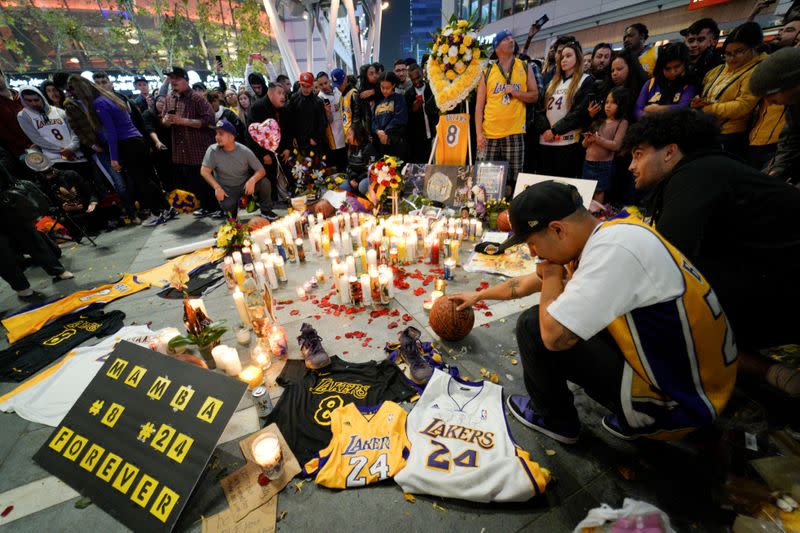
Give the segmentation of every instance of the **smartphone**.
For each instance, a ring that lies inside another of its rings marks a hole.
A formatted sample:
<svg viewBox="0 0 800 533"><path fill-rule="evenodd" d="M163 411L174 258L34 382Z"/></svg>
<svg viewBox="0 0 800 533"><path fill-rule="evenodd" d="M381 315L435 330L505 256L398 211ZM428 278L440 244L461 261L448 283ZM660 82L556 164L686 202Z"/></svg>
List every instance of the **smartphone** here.
<svg viewBox="0 0 800 533"><path fill-rule="evenodd" d="M223 68L223 63L222 58L220 55L216 55L215 58L216 63L218 64L220 68Z"/></svg>
<svg viewBox="0 0 800 533"><path fill-rule="evenodd" d="M534 25L539 29L541 29L543 25L547 23L549 20L549 18L547 14L545 14L535 21Z"/></svg>

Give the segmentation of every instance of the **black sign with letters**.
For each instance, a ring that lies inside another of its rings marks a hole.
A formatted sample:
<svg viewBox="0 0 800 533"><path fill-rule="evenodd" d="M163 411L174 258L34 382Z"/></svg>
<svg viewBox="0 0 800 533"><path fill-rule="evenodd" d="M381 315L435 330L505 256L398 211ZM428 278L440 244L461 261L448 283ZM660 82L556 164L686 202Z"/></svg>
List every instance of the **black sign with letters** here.
<svg viewBox="0 0 800 533"><path fill-rule="evenodd" d="M138 531L171 531L246 389L247 384L124 341L118 344L102 367L61 423L34 457L35 461L131 529Z"/></svg>

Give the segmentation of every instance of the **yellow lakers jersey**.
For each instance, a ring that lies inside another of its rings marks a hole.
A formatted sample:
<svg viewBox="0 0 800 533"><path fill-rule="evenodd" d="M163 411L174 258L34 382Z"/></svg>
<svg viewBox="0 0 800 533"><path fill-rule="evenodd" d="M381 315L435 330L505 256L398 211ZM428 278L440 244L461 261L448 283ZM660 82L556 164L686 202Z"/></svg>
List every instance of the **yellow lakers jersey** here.
<svg viewBox="0 0 800 533"><path fill-rule="evenodd" d="M650 46L649 48L645 49L639 57L639 62L646 74L650 77L654 76L655 64L657 59L658 51L658 47L654 46Z"/></svg>
<svg viewBox="0 0 800 533"><path fill-rule="evenodd" d="M484 136L489 139L496 139L526 132L526 105L520 100L511 96L505 92L505 85L512 85L516 90L527 91L527 75L525 63L515 58L512 64L511 73L504 73L498 63L490 63L488 67L488 73L485 77L486 91L486 101L484 110L483 131Z"/></svg>
<svg viewBox="0 0 800 533"><path fill-rule="evenodd" d="M387 401L374 408L358 408L352 402L334 410L331 415L331 429L333 434L330 444L305 465L304 469L307 475L316 475L316 483L330 488L339 489L359 487L379 482L393 476L404 467L410 448L405 429L406 421L406 412L396 403Z"/></svg>
<svg viewBox="0 0 800 533"><path fill-rule="evenodd" d="M18 340L38 331L50 321L66 314L86 308L94 304L104 304L140 291L149 287L148 283L140 282L133 274L125 274L122 279L117 282L78 292L49 304L24 312L2 320L2 324L8 331L8 339L11 344Z"/></svg>
<svg viewBox="0 0 800 533"><path fill-rule="evenodd" d="M352 98L355 93L356 95L356 90L354 87L343 96L341 101L343 125L344 133L346 138L352 123Z"/></svg>
<svg viewBox="0 0 800 533"><path fill-rule="evenodd" d="M437 137L435 152L435 163L447 165L464 165L466 160L470 134L469 126L470 120L470 115L465 113L459 114L450 114L441 116L436 127Z"/></svg>
<svg viewBox="0 0 800 533"><path fill-rule="evenodd" d="M200 267L218 260L225 256L225 250L220 248L210 247L176 257L157 267L140 272L136 275L136 279L140 282L147 283L152 286L161 287L167 287L170 283L170 279L174 274L174 269L176 266L188 274L190 274Z"/></svg>
<svg viewBox="0 0 800 533"><path fill-rule="evenodd" d="M652 436L658 438L679 438L693 429L713 422L728 402L735 384L737 351L732 331L715 293L700 272L673 246L655 230L637 218L631 216L604 222L597 231L620 224L636 225L647 229L659 239L682 274L685 290L675 299L636 309L614 320L607 328L625 356L626 363L623 373L622 409L629 426L641 428L652 425L662 430Z"/></svg>

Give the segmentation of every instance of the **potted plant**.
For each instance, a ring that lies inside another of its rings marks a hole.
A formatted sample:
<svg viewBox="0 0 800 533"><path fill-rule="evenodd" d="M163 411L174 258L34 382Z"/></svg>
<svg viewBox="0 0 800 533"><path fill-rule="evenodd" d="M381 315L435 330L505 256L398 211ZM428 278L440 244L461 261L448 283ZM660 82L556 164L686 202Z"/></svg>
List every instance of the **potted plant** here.
<svg viewBox="0 0 800 533"><path fill-rule="evenodd" d="M489 228L493 230L497 230L497 222L499 214L509 208L509 202L504 198L498 199L493 199L486 203L485 207L485 211Z"/></svg>
<svg viewBox="0 0 800 533"><path fill-rule="evenodd" d="M209 369L214 369L216 366L213 358L211 354L211 350L218 345L221 337L227 332L227 327L223 326L224 321L213 322L185 335L180 335L171 339L168 344L169 349L174 350L191 345L197 346L201 356L206 363Z"/></svg>

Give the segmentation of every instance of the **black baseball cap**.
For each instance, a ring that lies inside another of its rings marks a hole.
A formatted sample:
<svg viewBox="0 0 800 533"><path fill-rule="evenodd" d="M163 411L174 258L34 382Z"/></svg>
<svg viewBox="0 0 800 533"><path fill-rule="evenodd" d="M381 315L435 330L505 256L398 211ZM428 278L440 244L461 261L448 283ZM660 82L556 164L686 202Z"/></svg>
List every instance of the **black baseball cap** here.
<svg viewBox="0 0 800 533"><path fill-rule="evenodd" d="M166 76L176 76L181 77L187 80L190 79L186 70L180 67L174 67L166 72L165 73Z"/></svg>
<svg viewBox="0 0 800 533"><path fill-rule="evenodd" d="M583 207L583 201L576 187L552 180L548 180L530 186L512 200L509 212L509 218L514 235L500 244L486 242L476 246L475 251L490 255L499 255L509 248L525 242L532 233L546 229L550 222L563 219Z"/></svg>

